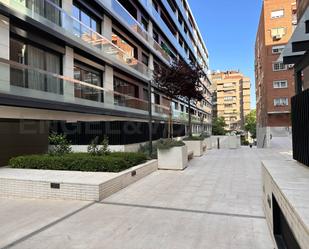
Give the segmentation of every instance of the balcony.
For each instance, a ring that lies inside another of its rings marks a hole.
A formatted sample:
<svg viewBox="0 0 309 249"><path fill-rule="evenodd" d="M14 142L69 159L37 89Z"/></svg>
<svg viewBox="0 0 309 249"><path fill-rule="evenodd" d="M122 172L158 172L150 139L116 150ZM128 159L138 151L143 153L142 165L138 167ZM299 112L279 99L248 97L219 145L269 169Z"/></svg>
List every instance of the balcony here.
<svg viewBox="0 0 309 249"><path fill-rule="evenodd" d="M26 65L0 58L0 69L1 73L0 78L0 92L4 94L8 94L12 96L29 98L38 100L49 101L57 103L61 103L74 104L89 107L107 109L117 111L126 112L148 116L148 101L114 91L108 90L106 88L53 73ZM161 105L152 104L153 115L166 119L169 109Z"/></svg>
<svg viewBox="0 0 309 249"><path fill-rule="evenodd" d="M68 36L75 41L77 41L88 48L101 55L119 63L126 68L131 69L139 73L144 77L149 78L151 73L149 69L142 63L116 46L109 40L100 34L70 15L61 8L49 0L44 0L44 9L37 8L34 4L27 6L24 0L0 0L1 3L16 11L44 24L53 29L57 32Z"/></svg>
<svg viewBox="0 0 309 249"><path fill-rule="evenodd" d="M163 49L161 45L156 42L143 27L117 0L111 0L110 4L105 4L107 3L102 0L101 0L102 4L106 7L113 13L115 13L117 18L125 25L135 33L139 34L144 40L152 46L153 46L154 50L160 55L168 62L166 63L171 63L172 59L168 53Z"/></svg>

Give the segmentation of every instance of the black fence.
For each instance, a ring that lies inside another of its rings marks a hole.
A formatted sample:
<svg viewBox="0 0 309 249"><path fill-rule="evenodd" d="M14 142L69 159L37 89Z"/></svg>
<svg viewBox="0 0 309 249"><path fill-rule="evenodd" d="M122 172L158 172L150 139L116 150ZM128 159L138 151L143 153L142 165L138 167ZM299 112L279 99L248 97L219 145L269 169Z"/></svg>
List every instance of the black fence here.
<svg viewBox="0 0 309 249"><path fill-rule="evenodd" d="M148 123L138 122L115 121L113 122L81 122L73 123L57 122L53 122L50 127L50 133L54 132L60 134L65 134L70 142L74 145L86 145L90 144L91 140L98 136L100 138L100 142L106 135L108 137L110 145L123 145L136 143L140 143L148 141L149 137ZM166 138L168 134L168 127L166 123L153 123L153 132L152 137L154 141L161 138ZM173 133L174 137L185 136L185 125L174 124L174 128Z"/></svg>
<svg viewBox="0 0 309 249"><path fill-rule="evenodd" d="M298 161L308 166L309 166L309 89L297 95L292 98L292 120L293 142L293 158Z"/></svg>

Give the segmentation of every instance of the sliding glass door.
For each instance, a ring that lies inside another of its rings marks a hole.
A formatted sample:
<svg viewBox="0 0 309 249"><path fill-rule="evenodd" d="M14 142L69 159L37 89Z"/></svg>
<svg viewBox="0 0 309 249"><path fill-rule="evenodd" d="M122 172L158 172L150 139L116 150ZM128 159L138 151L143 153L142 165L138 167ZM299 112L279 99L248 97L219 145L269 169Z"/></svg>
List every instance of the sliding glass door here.
<svg viewBox="0 0 309 249"><path fill-rule="evenodd" d="M11 38L10 45L10 59L20 64L26 65L30 67L15 66L11 66L11 84L16 86L42 91L59 94L63 94L63 85L62 80L52 75L54 74L61 75L61 55L48 51L44 50L33 45L20 40Z"/></svg>

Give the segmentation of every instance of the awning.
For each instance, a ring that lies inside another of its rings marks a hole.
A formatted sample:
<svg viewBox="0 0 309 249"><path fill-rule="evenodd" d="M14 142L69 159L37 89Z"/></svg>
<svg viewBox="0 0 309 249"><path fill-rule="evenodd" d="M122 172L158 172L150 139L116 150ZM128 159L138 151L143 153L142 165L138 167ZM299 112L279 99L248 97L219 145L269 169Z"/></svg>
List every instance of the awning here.
<svg viewBox="0 0 309 249"><path fill-rule="evenodd" d="M305 54L308 49L309 51L309 33L306 33L306 24L309 20L309 7L308 7L305 12L298 24L289 42L281 54L278 60L279 61L283 61L285 65L286 64L296 64L301 57Z"/></svg>

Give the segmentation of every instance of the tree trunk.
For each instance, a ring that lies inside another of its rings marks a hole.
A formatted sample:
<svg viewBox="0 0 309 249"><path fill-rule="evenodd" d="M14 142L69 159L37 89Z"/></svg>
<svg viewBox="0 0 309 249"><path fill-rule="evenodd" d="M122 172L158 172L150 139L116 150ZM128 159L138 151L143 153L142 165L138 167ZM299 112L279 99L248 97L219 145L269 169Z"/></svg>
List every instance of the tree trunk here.
<svg viewBox="0 0 309 249"><path fill-rule="evenodd" d="M188 136L191 137L192 137L192 127L191 112L191 99L188 99L188 103L189 113L188 111L189 115L188 123L189 129Z"/></svg>

